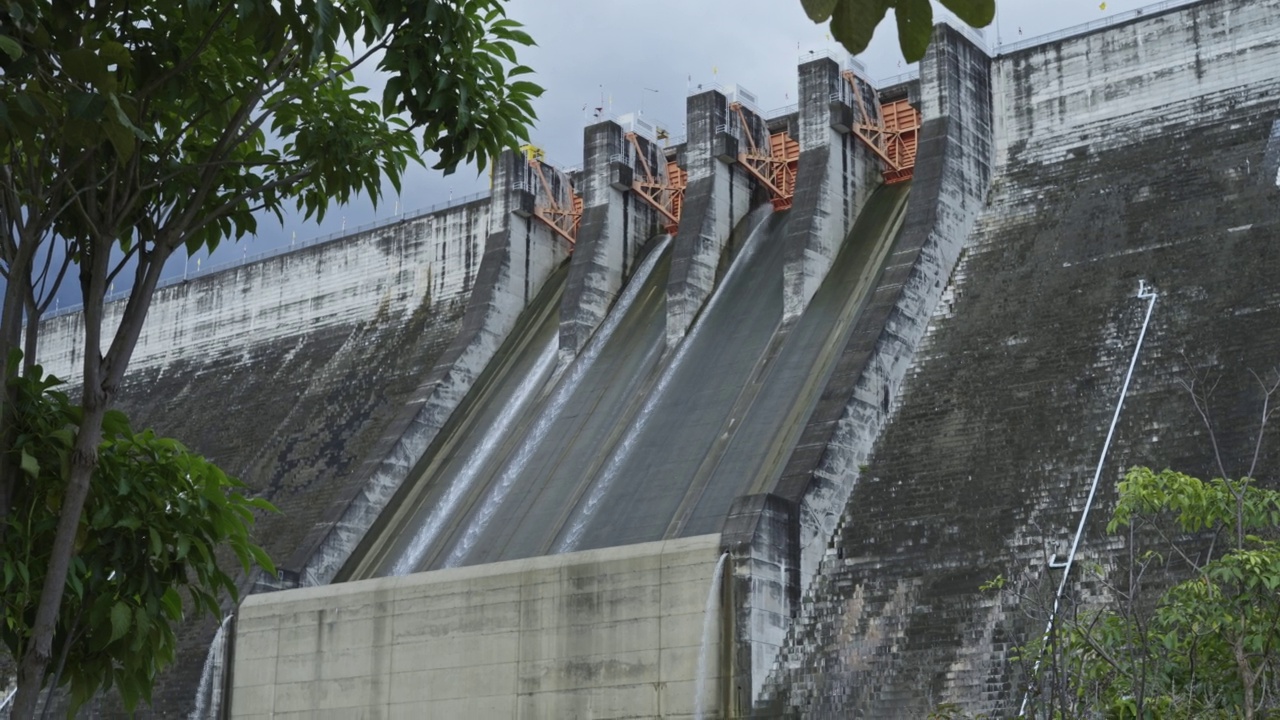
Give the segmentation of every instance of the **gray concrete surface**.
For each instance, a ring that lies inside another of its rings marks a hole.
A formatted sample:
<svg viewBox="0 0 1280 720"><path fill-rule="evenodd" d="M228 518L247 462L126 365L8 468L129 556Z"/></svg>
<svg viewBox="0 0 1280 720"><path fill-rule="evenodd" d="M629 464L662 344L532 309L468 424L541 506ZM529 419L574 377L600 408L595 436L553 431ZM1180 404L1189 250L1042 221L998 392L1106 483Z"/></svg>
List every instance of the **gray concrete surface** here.
<svg viewBox="0 0 1280 720"><path fill-rule="evenodd" d="M720 553L719 536L715 535L509 562L253 596L243 603L236 623L230 717L245 720L303 718L583 718L693 718L704 632L704 617ZM719 716L725 690L727 622L713 626L706 667L707 716Z"/></svg>
<svg viewBox="0 0 1280 720"><path fill-rule="evenodd" d="M1280 191L1269 168L1280 89L1275 73L1280 4L1225 1L1197 5L1008 55L992 62L1000 159L987 200L894 404L883 438L868 457L786 648L758 717L921 717L945 701L967 712L1011 717L1020 703L1025 667L1010 660L1011 649L1044 631L1044 608L1031 599L1059 582L1043 559L1068 544L1084 504L1147 306L1134 296L1143 280L1161 292L1107 461L1078 562L1098 564L1114 583L1124 582L1122 541L1103 532L1117 481L1135 463L1213 477L1214 452L1182 382L1218 383L1212 399L1215 434L1229 474L1238 474L1250 459L1263 397L1249 370L1273 372L1280 353L1274 330L1280 320L1280 299L1275 288ZM1069 607L1110 598L1106 583L1086 570L1070 588ZM1002 574L1017 589L1001 595L977 592L980 583ZM1276 449L1267 444L1261 463L1269 485L1275 484Z"/></svg>
<svg viewBox="0 0 1280 720"><path fill-rule="evenodd" d="M680 228L675 237L671 275L668 288L666 334L668 347L675 347L691 326L701 308L714 289L725 248L732 231L751 208L766 199L758 193L753 203L753 183L748 173L735 162L739 150L747 148L746 133L737 114L730 111L728 97L718 90L709 90L688 97L686 118L687 140L681 158L689 176ZM743 108L758 144L766 139L764 121L752 108Z"/></svg>
<svg viewBox="0 0 1280 720"><path fill-rule="evenodd" d="M646 240L660 233L664 219L631 189L629 178L643 178L643 162L625 136L629 129L610 119L584 129L584 159L582 191L584 206L582 223L575 247L561 313L560 345L562 361L566 363L580 352L613 305L625 280L634 270L636 258ZM656 172L665 162L662 150L651 138L637 132L637 142L651 171Z"/></svg>

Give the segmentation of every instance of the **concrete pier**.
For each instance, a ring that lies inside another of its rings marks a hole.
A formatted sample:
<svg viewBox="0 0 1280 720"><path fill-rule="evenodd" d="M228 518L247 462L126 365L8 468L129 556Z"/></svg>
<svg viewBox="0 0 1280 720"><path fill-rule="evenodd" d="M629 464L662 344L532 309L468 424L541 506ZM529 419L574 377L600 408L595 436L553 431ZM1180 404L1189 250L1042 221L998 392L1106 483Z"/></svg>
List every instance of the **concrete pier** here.
<svg viewBox="0 0 1280 720"><path fill-rule="evenodd" d="M871 192L881 183L879 158L839 123L855 112L848 101L850 89L842 75L842 67L832 59L823 57L799 65L799 90L798 139L800 147L795 195L787 243L784 295L784 322L791 322L798 318L821 283L850 227Z"/></svg>
<svg viewBox="0 0 1280 720"><path fill-rule="evenodd" d="M630 275L637 253L645 241L661 230L656 211L631 190L631 180L644 176L640 161L625 134L635 128L625 128L612 120L587 127L584 131L584 158L582 191L584 210L562 303L560 343L562 358L570 359L580 351L612 306L626 278ZM656 169L665 162L661 150L652 139L637 133L637 141L650 168Z"/></svg>
<svg viewBox="0 0 1280 720"><path fill-rule="evenodd" d="M921 67L922 125L917 163L903 228L884 265L874 293L850 335L838 365L807 423L773 492L800 506L801 586L809 585L860 471L890 415L883 399L893 397L912 363L929 320L985 200L991 174L991 102L988 59L985 52L952 28L939 24Z"/></svg>
<svg viewBox="0 0 1280 720"><path fill-rule="evenodd" d="M668 289L667 344L673 348L685 334L715 285L722 252L731 233L753 205L751 177L736 162L738 152L747 145L745 132L737 115L729 110L730 100L720 90L709 90L689 97L687 103L687 139L683 157L688 175L688 184L680 227L674 242L672 266ZM743 108L758 143L765 138L764 121L752 109Z"/></svg>

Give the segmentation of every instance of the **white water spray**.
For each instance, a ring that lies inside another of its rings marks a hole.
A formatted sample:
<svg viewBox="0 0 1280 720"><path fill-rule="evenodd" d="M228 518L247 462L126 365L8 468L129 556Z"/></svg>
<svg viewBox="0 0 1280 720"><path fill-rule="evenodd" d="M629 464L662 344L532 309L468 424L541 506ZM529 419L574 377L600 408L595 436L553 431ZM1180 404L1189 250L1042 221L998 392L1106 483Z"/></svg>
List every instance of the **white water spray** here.
<svg viewBox="0 0 1280 720"><path fill-rule="evenodd" d="M9 690L3 700L0 700L0 712L3 712L10 703L16 694L16 677L15 679L15 683L13 688Z"/></svg>
<svg viewBox="0 0 1280 720"><path fill-rule="evenodd" d="M615 481L653 415L657 404L665 399L666 389L681 366L690 348L724 295L720 290L729 285L756 252L762 242L764 223L762 222L751 235L698 319L666 366L626 434L612 452L602 472L594 482L585 501L575 512L568 531L556 546L555 553L571 552L575 550L597 508Z"/></svg>
<svg viewBox="0 0 1280 720"><path fill-rule="evenodd" d="M391 575L402 576L417 571L418 566L463 498L474 484L481 470L488 462L509 432L511 427L537 395L544 383L557 355L558 338L553 334L514 396L504 407L500 415L485 432L480 444L470 455L426 520L420 525L408 546L392 568Z"/></svg>
<svg viewBox="0 0 1280 720"><path fill-rule="evenodd" d="M229 639L225 633L232 614L228 613L223 619L214 637L206 658L197 692L194 708L189 716L189 720L202 720L218 717L222 700L223 678L225 670L226 649Z"/></svg>
<svg viewBox="0 0 1280 720"><path fill-rule="evenodd" d="M539 447L560 415L566 403L578 386L583 376L591 367L637 298L641 289L657 264L659 258L671 242L668 235L644 260L598 331L594 335L584 351L573 363L557 384L544 409L493 487L485 501L444 563L444 567L456 567L463 562L503 503L517 479L521 476L529 460Z"/></svg>
<svg viewBox="0 0 1280 720"><path fill-rule="evenodd" d="M702 720L707 717L707 683L711 670L712 656L720 651L718 640L720 600L723 571L729 553L725 552L720 557L714 569L711 587L704 608L704 621L697 670L695 689L695 705L694 716L695 720Z"/></svg>

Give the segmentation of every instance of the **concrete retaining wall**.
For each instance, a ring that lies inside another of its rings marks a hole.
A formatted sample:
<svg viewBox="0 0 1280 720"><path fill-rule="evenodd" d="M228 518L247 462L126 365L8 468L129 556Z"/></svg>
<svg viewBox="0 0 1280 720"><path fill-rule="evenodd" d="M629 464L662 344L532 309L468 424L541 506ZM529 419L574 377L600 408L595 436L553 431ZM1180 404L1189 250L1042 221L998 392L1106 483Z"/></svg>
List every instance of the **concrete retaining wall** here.
<svg viewBox="0 0 1280 720"><path fill-rule="evenodd" d="M476 278L482 245L489 232L489 202L481 201L380 228L158 289L130 364L131 373L189 362L205 362L224 357L249 357L252 345L263 345L336 326L369 322L379 315L393 317L409 314L427 297L436 303L447 303L467 297ZM74 312L45 320L38 355L47 372L74 383L82 372L83 313ZM104 331L113 333L123 311L123 300L107 304Z"/></svg>
<svg viewBox="0 0 1280 720"><path fill-rule="evenodd" d="M236 624L230 717L248 720L259 718L577 718L693 717L705 609L720 551L718 535L692 538L284 592L253 596L243 602ZM713 631L708 672L708 716L720 716L724 626Z"/></svg>
<svg viewBox="0 0 1280 720"><path fill-rule="evenodd" d="M1107 148L1209 120L1204 111L1210 104L1249 102L1241 87L1273 78L1280 63L1280 38L1275 29L1275 18L1280 9L1278 0L1226 0L1202 3L1087 34L1032 47L1001 58L993 72L998 164L1028 152L1025 161L1055 161L1069 154L1102 152Z"/></svg>

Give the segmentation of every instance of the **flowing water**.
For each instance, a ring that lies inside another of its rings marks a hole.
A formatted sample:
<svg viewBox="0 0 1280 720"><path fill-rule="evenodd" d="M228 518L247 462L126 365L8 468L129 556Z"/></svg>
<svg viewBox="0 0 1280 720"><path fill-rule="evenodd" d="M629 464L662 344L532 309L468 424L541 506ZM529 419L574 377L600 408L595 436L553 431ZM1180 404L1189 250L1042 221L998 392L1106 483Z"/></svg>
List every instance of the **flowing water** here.
<svg viewBox="0 0 1280 720"><path fill-rule="evenodd" d="M439 553L440 538L452 530L459 514L475 502L487 479L507 454L511 436L518 433L545 390L545 383L555 364L559 326L559 307L568 268L563 268L552 275L485 368L407 480L381 521L373 527L339 580L412 573Z"/></svg>
<svg viewBox="0 0 1280 720"><path fill-rule="evenodd" d="M469 557L494 520L504 509L518 480L525 489L538 484L533 476L525 471L540 449L562 441L571 436L561 429L554 432L564 419L566 409L573 407L585 388L593 387L593 383L583 382L598 366L597 361L631 311L661 259L665 258L670 239L665 237L640 265L612 310L579 356L573 361L548 398L533 424L501 471L482 504L466 524L460 536L455 541L443 565L447 567L476 563L476 559ZM491 554L495 547L490 543L483 543Z"/></svg>
<svg viewBox="0 0 1280 720"><path fill-rule="evenodd" d="M194 708L189 716L189 720L202 720L219 717L225 668L225 653L228 641L226 631L233 614L228 613L221 622L207 654L196 696Z"/></svg>
<svg viewBox="0 0 1280 720"><path fill-rule="evenodd" d="M748 219L750 231L742 249L690 331L670 358L640 409L575 510L555 548L559 552L614 546L662 539L709 447L714 443L731 408L765 352L781 320L785 214L769 214L767 210Z"/></svg>
<svg viewBox="0 0 1280 720"><path fill-rule="evenodd" d="M714 569L711 586L704 609L704 620L697 669L695 688L695 720L702 720L707 717L707 705L716 703L707 703L707 687L712 671L712 658L720 651L720 616L722 579L725 563L730 554L722 553Z"/></svg>
<svg viewBox="0 0 1280 720"><path fill-rule="evenodd" d="M430 454L410 500L401 501L393 519L376 528L362 565L347 577L381 576L718 532L735 497L771 489L877 281L904 214L906 186L880 189L867 204L806 311L794 324L782 324L783 281L788 215L759 207L740 223L730 244L740 249L686 337L674 349L666 346L666 294L672 259L669 237L655 243L584 350L555 377L560 295L536 301L500 354L501 365L454 413L453 439Z"/></svg>
<svg viewBox="0 0 1280 720"><path fill-rule="evenodd" d="M692 536L720 531L733 500L742 495L771 491L830 377L863 308L868 304L880 277L884 262L902 225L910 184L884 186L871 196L835 258L832 267L806 309L783 339L767 367L741 394L746 398L727 418L721 437L707 454L686 503L686 514L670 535Z"/></svg>
<svg viewBox="0 0 1280 720"><path fill-rule="evenodd" d="M419 526L406 550L393 566L391 574L401 576L415 571L453 513L475 483L483 467L490 462L499 447L509 434L517 419L524 414L552 370L558 349L557 339L553 335L545 344L529 375L522 382L514 395L502 407L498 418L484 431L480 443L470 455L456 477L448 484L448 488L423 524Z"/></svg>

